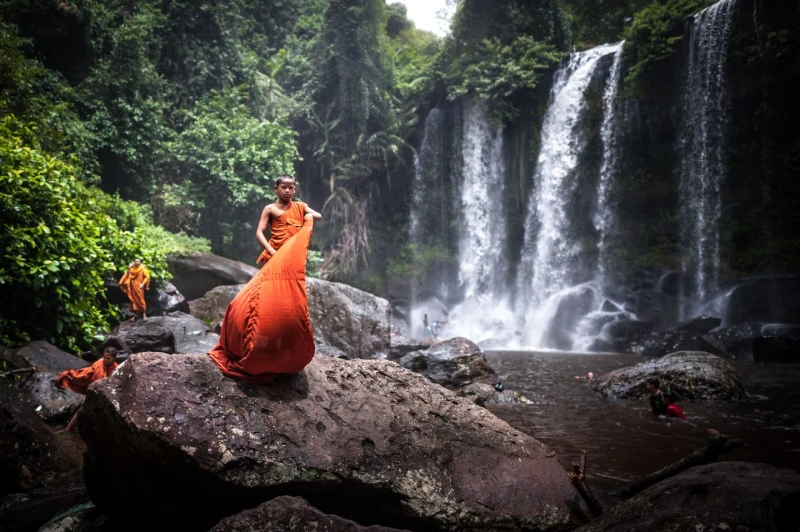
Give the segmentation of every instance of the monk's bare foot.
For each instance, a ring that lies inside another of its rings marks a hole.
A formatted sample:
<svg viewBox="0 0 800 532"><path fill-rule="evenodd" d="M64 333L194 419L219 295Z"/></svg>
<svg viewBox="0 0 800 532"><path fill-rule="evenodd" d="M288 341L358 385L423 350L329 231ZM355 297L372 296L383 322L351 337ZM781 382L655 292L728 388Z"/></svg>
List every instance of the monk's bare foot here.
<svg viewBox="0 0 800 532"><path fill-rule="evenodd" d="M143 316L143 321L148 321L148 318L145 316Z"/></svg>
<svg viewBox="0 0 800 532"><path fill-rule="evenodd" d="M136 320L136 316L134 316L128 321L134 322Z"/></svg>

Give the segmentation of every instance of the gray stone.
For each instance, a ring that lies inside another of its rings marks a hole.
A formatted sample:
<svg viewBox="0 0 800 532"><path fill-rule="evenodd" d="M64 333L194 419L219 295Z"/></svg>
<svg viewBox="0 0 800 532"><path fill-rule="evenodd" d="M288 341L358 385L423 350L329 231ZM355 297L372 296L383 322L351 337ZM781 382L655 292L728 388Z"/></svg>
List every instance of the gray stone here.
<svg viewBox="0 0 800 532"><path fill-rule="evenodd" d="M425 350L416 351L403 356L398 363L405 368L423 375L433 382L454 389L476 382L491 382L494 378L494 371L487 363L480 348L475 344L466 338L456 337L436 344Z"/></svg>
<svg viewBox="0 0 800 532"><path fill-rule="evenodd" d="M176 341L172 331L158 323L159 317L150 317L147 321L139 320L122 322L117 328L113 336L128 354L150 351L176 353Z"/></svg>
<svg viewBox="0 0 800 532"><path fill-rule="evenodd" d="M724 303L726 324L735 325L750 322L756 322L789 323L800 324L800 275L776 275L744 279L730 291Z"/></svg>
<svg viewBox="0 0 800 532"><path fill-rule="evenodd" d="M62 372L68 369L76 369L87 367L89 363L73 355L69 354L46 342L37 340L31 342L17 351L16 355L25 360L28 365L58 373Z"/></svg>
<svg viewBox="0 0 800 532"><path fill-rule="evenodd" d="M30 366L28 362L23 358L14 350L5 346L0 344L0 367L4 370L22 369Z"/></svg>
<svg viewBox="0 0 800 532"><path fill-rule="evenodd" d="M800 498L800 474L790 469L780 469L764 464L744 462L725 461L706 466L698 466L652 486L636 496L619 504L585 526L578 528L575 532L627 532L650 531L669 532L732 531L781 531L800 530L800 515L797 511L797 502Z"/></svg>
<svg viewBox="0 0 800 532"><path fill-rule="evenodd" d="M23 376L14 386L22 393L22 397L28 402L40 417L49 422L61 422L68 421L84 401L84 396L67 389L62 390L56 387L55 382L58 374L51 372L36 372Z"/></svg>
<svg viewBox="0 0 800 532"><path fill-rule="evenodd" d="M397 360L409 353L415 351L423 350L429 348L431 343L422 340L411 338L397 334L392 334L390 338L389 359L392 360Z"/></svg>
<svg viewBox="0 0 800 532"><path fill-rule="evenodd" d="M196 253L182 256L171 255L167 257L168 268L173 277L171 282L184 296L189 301L199 298L217 286L245 284L257 273L258 269L247 264L209 253Z"/></svg>
<svg viewBox="0 0 800 532"><path fill-rule="evenodd" d="M190 310L190 314L208 323L212 328L221 324L228 306L238 294L247 285L241 284L239 285L227 285L215 287L199 298L189 302Z"/></svg>
<svg viewBox="0 0 800 532"><path fill-rule="evenodd" d="M262 504L255 508L244 511L220 521L210 532L306 532L311 530L321 532L400 532L395 528L389 528L377 525L367 527L335 515L326 514L318 510L299 497L281 496Z"/></svg>
<svg viewBox="0 0 800 532"><path fill-rule="evenodd" d="M724 360L709 353L697 352L676 352L657 359L646 361L631 367L621 368L601 376L594 383L593 388L604 396L619 399L639 399L647 396L646 384L647 378L654 377L660 379L662 388L673 391L683 398L691 400L708 400L731 401L746 399L744 386L734 369Z"/></svg>
<svg viewBox="0 0 800 532"><path fill-rule="evenodd" d="M283 495L302 496L319 510L352 520L418 530L562 530L579 525L586 517L586 508L558 461L554 452L540 442L516 430L486 411L390 361L315 358L302 372L267 386L252 385L225 377L208 357L150 353L133 355L114 375L91 386L77 425L88 447L85 457L85 480L93 502L111 519L123 519L132 527L149 521L149 515L165 516L162 525L190 529L206 529L221 519L257 504L256 500ZM130 512L130 508L148 508L148 512Z"/></svg>
<svg viewBox="0 0 800 532"><path fill-rule="evenodd" d="M722 320L716 317L703 316L700 316L684 321L673 328L674 330L694 333L700 335L705 335L721 324Z"/></svg>
<svg viewBox="0 0 800 532"><path fill-rule="evenodd" d="M179 312L175 312L165 316L158 316L150 317L147 322L140 320L122 322L116 332L117 336L125 340L134 352L144 352L130 344L129 337L141 334L142 338L149 331L153 332L152 341L164 346L165 352L184 353L206 353L216 346L219 335L211 330L205 322L193 316Z"/></svg>

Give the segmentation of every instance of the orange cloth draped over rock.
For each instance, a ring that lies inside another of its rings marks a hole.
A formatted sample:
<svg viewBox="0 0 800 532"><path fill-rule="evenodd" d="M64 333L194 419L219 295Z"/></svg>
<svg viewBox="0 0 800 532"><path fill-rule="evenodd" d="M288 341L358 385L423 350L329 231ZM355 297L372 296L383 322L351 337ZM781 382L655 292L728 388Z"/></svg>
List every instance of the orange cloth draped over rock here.
<svg viewBox="0 0 800 532"><path fill-rule="evenodd" d="M271 224L271 237L269 241L270 246L277 251L281 247L294 235L303 227L306 203L300 202L292 202L290 206L282 215L275 218ZM257 264L267 263L271 258L266 248L257 259Z"/></svg>
<svg viewBox="0 0 800 532"><path fill-rule="evenodd" d="M108 366L105 363L103 357L88 367L79 369L67 370L61 373L56 380L56 386L62 389L67 387L74 392L81 394L85 394L89 385L94 382L110 376L119 365L115 362Z"/></svg>
<svg viewBox="0 0 800 532"><path fill-rule="evenodd" d="M226 375L253 383L263 384L271 383L273 374L293 374L302 370L313 358L315 351L313 333L310 321L306 288L306 261L314 220L304 220L302 227L297 229L228 306L222 323L220 336L217 346L208 354Z"/></svg>
<svg viewBox="0 0 800 532"><path fill-rule="evenodd" d="M146 312L146 307L144 289L140 287L143 283L149 290L150 276L149 272L143 264L138 267L134 266L128 269L119 281L119 286L131 301L131 310L135 312Z"/></svg>

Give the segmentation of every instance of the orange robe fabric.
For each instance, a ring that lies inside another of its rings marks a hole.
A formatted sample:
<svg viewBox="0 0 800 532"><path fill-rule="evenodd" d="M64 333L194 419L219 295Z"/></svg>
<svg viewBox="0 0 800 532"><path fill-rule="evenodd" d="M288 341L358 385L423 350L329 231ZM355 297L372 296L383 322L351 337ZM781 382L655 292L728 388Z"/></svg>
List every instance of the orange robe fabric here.
<svg viewBox="0 0 800 532"><path fill-rule="evenodd" d="M127 295L131 302L131 309L135 312L146 312L146 307L144 289L140 287L144 283L145 289L149 289L150 277L149 272L145 266L141 265L138 268L135 266L128 269L120 280L119 285L123 292Z"/></svg>
<svg viewBox="0 0 800 532"><path fill-rule="evenodd" d="M116 362L107 367L101 358L88 367L79 369L67 370L61 373L56 380L56 386L62 389L67 387L74 392L82 394L86 394L87 388L91 383L110 376L118 366Z"/></svg>
<svg viewBox="0 0 800 532"><path fill-rule="evenodd" d="M271 383L273 374L293 374L302 370L314 357L315 346L309 314L306 287L306 259L313 227L313 220L309 219L289 238L235 298L227 308L217 346L208 354L226 375L253 383L264 384Z"/></svg>
<svg viewBox="0 0 800 532"><path fill-rule="evenodd" d="M299 232L303 225L306 205L304 202L292 202L289 208L271 222L271 237L269 241L270 246L277 251L293 236ZM258 258L257 263L262 263L266 264L271 258L266 248Z"/></svg>

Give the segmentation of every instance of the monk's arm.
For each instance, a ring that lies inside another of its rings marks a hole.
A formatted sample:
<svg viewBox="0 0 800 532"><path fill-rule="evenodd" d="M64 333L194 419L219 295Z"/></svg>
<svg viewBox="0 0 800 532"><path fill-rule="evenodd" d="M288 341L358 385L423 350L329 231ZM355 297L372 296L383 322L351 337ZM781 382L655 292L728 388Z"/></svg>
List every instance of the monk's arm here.
<svg viewBox="0 0 800 532"><path fill-rule="evenodd" d="M310 214L314 220L317 221L322 219L322 215L316 211L312 209L306 204L305 207L304 214L306 219Z"/></svg>
<svg viewBox="0 0 800 532"><path fill-rule="evenodd" d="M270 206L268 206L263 209L256 233L256 237L259 243L267 250L270 255L274 255L276 251L269 243L264 233L269 224L270 218Z"/></svg>
<svg viewBox="0 0 800 532"><path fill-rule="evenodd" d="M149 290L150 280L150 274L148 269L144 267L143 272L143 282L141 286L143 288L145 288Z"/></svg>

